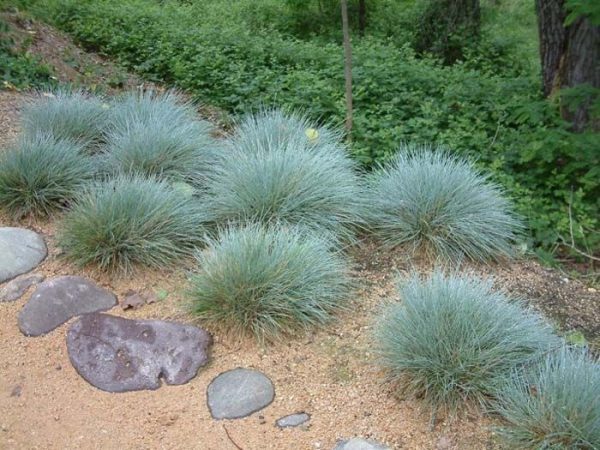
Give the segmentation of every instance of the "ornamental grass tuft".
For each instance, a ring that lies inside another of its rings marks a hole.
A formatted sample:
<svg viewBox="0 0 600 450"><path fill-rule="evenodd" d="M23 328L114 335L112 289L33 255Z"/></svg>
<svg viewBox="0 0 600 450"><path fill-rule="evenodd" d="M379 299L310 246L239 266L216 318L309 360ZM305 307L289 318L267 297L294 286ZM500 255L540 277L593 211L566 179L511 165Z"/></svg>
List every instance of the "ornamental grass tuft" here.
<svg viewBox="0 0 600 450"><path fill-rule="evenodd" d="M345 306L351 289L348 264L341 254L329 250L329 244L318 237L296 227L265 227L259 224L252 224L243 227L226 229L217 240L210 240L208 248L197 255L198 271L192 276L190 294L192 311L200 318L219 323L239 334L251 333L261 342L274 339L282 334L291 334L324 324L330 320L334 311Z"/></svg>
<svg viewBox="0 0 600 450"><path fill-rule="evenodd" d="M343 133L338 128L318 124L312 121L305 115L294 112L286 112L280 109L263 109L259 112L244 117L238 124L235 132L229 140L231 146L251 152L267 148L271 148L294 143L315 148L340 144L343 138Z"/></svg>
<svg viewBox="0 0 600 450"><path fill-rule="evenodd" d="M197 188L204 188L207 181L207 175L215 161L215 141L211 136L212 127L209 123L198 119L193 104L185 101L175 92L158 93L150 91L143 93L130 93L115 102L111 110L110 125L107 135L107 144L101 159L103 170L110 174L137 173L166 179L172 182L187 183Z"/></svg>
<svg viewBox="0 0 600 450"><path fill-rule="evenodd" d="M413 251L420 250L433 257L455 262L465 257L480 262L510 257L514 255L514 244L522 228L502 190L485 176L478 172L471 163L450 154L443 148L404 146L388 164L382 167L371 177L370 214L371 227L376 236L388 247L405 246Z"/></svg>
<svg viewBox="0 0 600 450"><path fill-rule="evenodd" d="M191 197L182 195L165 181L143 176L121 176L102 183L95 183L81 195L74 206L61 223L59 241L68 258L81 265L93 264L106 271L128 273L138 265L159 268L167 267L193 254L197 246L202 244L204 236L203 220L204 216L200 205Z"/></svg>
<svg viewBox="0 0 600 450"><path fill-rule="evenodd" d="M37 134L51 135L58 140L69 140L77 143L85 147L89 153L95 153L103 142L108 119L108 113L109 105L101 99L83 91L74 91L59 89L55 91L42 93L38 96L25 107L22 114L22 125L25 136L33 136Z"/></svg>
<svg viewBox="0 0 600 450"><path fill-rule="evenodd" d="M376 343L382 363L397 384L399 394L423 398L434 413L440 411L455 413L463 406L469 407L486 405L515 368L536 360L558 342L550 326L537 314L499 292L493 291L491 282L474 276L446 275L438 270L425 279L415 275L399 286L401 302L390 305L381 313L376 328Z"/></svg>
<svg viewBox="0 0 600 450"><path fill-rule="evenodd" d="M4 209L12 216L17 219L27 215L48 216L54 212L68 207L73 199L94 176L94 165L85 154L82 146L66 140L57 140L54 136L47 134L37 134L32 136L22 137L14 147L0 153L0 208Z"/></svg>
<svg viewBox="0 0 600 450"><path fill-rule="evenodd" d="M208 193L210 209L217 224L243 224L250 222L269 224L278 223L304 226L338 241L352 242L358 229L363 223L365 200L364 189L355 164L338 145L324 145L316 149L306 142L288 141L281 143L267 141L265 145L250 152L242 145L230 149L226 157L214 168Z"/></svg>
<svg viewBox="0 0 600 450"><path fill-rule="evenodd" d="M600 362L584 348L573 348L565 347L558 351L550 353L541 363L530 370L515 372L513 378L499 391L499 399L494 409L504 419L505 425L498 430L510 448L529 449L600 449Z"/></svg>

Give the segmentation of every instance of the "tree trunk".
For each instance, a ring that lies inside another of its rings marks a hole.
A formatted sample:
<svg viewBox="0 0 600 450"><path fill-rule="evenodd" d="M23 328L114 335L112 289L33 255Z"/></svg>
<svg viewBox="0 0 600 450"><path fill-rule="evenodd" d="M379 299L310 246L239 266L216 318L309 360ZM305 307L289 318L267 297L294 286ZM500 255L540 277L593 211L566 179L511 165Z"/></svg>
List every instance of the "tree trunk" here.
<svg viewBox="0 0 600 450"><path fill-rule="evenodd" d="M441 57L446 64L452 64L463 57L463 47L479 37L481 14L479 0L429 0L424 6L417 23L417 33L414 44L416 50L420 53L429 52Z"/></svg>
<svg viewBox="0 0 600 450"><path fill-rule="evenodd" d="M555 94L561 89L574 87L587 84L595 88L600 88L600 27L592 24L586 17L580 17L568 26L564 26L567 14L564 8L565 0L536 0L536 8L538 16L538 29L540 41L540 54L542 66L542 73L543 91L545 96L551 96ZM591 98L574 108L562 107L561 111L563 118L573 123L573 131L581 131L586 128L590 121L589 110Z"/></svg>
<svg viewBox="0 0 600 450"><path fill-rule="evenodd" d="M353 114L352 81L352 53L349 30L348 15L347 0L341 0L341 7L343 31L343 42L345 58L344 66L345 80L346 114L346 118L345 127L349 141L350 141L353 122Z"/></svg>
<svg viewBox="0 0 600 450"><path fill-rule="evenodd" d="M358 9L359 36L363 37L365 32L366 26L367 15L366 8L366 0L359 0Z"/></svg>

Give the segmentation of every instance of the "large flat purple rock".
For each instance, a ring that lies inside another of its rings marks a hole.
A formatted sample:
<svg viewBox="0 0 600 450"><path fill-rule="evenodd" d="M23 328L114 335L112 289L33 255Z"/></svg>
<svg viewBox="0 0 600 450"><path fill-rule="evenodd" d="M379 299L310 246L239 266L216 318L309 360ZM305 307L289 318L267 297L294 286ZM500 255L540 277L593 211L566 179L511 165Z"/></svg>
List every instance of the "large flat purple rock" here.
<svg viewBox="0 0 600 450"><path fill-rule="evenodd" d="M27 336L39 336L47 333L74 317L88 313L107 310L116 305L117 299L115 295L84 278L76 276L61 276L46 281L38 285L31 297L19 314L18 321L21 332Z"/></svg>
<svg viewBox="0 0 600 450"><path fill-rule="evenodd" d="M160 388L162 377L168 385L178 385L186 383L196 375L200 367L208 362L208 350L212 342L210 334L204 330L193 326L154 320L130 320L104 314L86 314L70 326L67 336L67 348L72 365L83 378L95 387L108 392L122 392Z"/></svg>

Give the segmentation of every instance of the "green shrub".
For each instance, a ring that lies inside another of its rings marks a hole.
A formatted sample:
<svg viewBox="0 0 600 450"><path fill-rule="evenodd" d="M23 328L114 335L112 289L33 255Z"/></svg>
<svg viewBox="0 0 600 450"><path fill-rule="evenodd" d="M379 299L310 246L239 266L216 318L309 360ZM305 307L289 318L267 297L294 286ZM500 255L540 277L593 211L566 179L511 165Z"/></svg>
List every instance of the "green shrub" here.
<svg viewBox="0 0 600 450"><path fill-rule="evenodd" d="M321 126L310 120L307 116L292 112L285 112L280 109L264 109L257 113L249 115L239 122L233 135L229 140L232 147L248 152L254 152L287 145L296 142L299 146L307 145L311 147L323 147L339 145L343 137L341 130L327 126Z"/></svg>
<svg viewBox="0 0 600 450"><path fill-rule="evenodd" d="M357 228L362 222L364 199L363 189L354 164L339 145L324 145L315 147L306 139L278 143L273 140L266 140L265 145L247 152L247 141L238 140L220 164L214 168L209 189L209 209L213 215L213 220L218 224L230 223L243 224L248 222L300 224L320 233L345 241L351 241ZM248 140L254 143L255 135L245 134Z"/></svg>
<svg viewBox="0 0 600 450"><path fill-rule="evenodd" d="M591 254L600 247L600 235L589 231L600 229L600 176L600 143L595 132L571 133L569 124L561 119L558 105L541 96L535 11L531 3L515 0L498 2L482 2L481 42L464 47L464 61L447 67L427 56L417 57L408 44L417 32L418 12L424 2L402 1L368 1L367 35L353 41L354 117L351 152L355 159L367 167L386 160L396 151L399 142L433 142L450 147L461 155L478 157L478 164L490 170L494 179L510 192L531 233L527 245L555 248L560 234L567 238L572 229L576 244ZM71 34L84 47L110 55L148 79L173 84L191 93L196 99L237 114L273 106L305 110L311 117L342 124L345 115L344 98L343 52L339 35L339 16L331 15L339 6L339 2L291 1L302 8L296 9L279 0L214 0L199 2L159 2L147 0L26 0L27 8ZM305 19L310 19L315 34L306 33ZM300 25L304 41L292 36ZM573 223L568 219L571 206ZM337 23L328 33L328 26Z"/></svg>
<svg viewBox="0 0 600 450"><path fill-rule="evenodd" d="M507 424L500 430L500 434L511 448L528 449L600 449L600 364L585 349L565 347L559 351L549 354L543 362L524 372L516 372L511 380L499 393L499 399L495 409Z"/></svg>
<svg viewBox="0 0 600 450"><path fill-rule="evenodd" d="M402 147L399 153L373 176L371 196L371 219L373 230L386 246L393 247L406 244L413 250L420 249L444 259L456 261L464 256L477 261L513 256L512 247L521 228L500 188L489 181L488 177L481 174L467 161L451 155L444 148L418 147Z"/></svg>
<svg viewBox="0 0 600 450"><path fill-rule="evenodd" d="M57 139L71 140L85 146L92 154L96 151L98 146L103 143L103 135L107 121L107 112L108 104L104 103L102 99L89 95L82 91L71 91L60 89L55 91L43 93L28 104L25 108L22 115L22 124L25 135L44 134L50 134Z"/></svg>
<svg viewBox="0 0 600 450"><path fill-rule="evenodd" d="M58 140L47 134L37 134L30 137L21 138L15 147L0 153L0 207L8 211L12 216L19 218L28 215L47 216L54 212L68 207L73 199L94 175L94 167L90 159L85 155L80 145L64 140Z"/></svg>
<svg viewBox="0 0 600 450"><path fill-rule="evenodd" d="M350 292L349 269L341 254L328 251L328 243L295 227L266 227L254 224L239 228L230 228L223 232L219 240L212 240L206 250L198 254L198 273L192 277L191 299L193 312L200 318L221 323L239 333L253 333L259 341L321 325L330 320L333 311L344 306Z"/></svg>
<svg viewBox="0 0 600 450"><path fill-rule="evenodd" d="M492 291L491 282L472 276L448 275L437 271L424 280L415 274L399 287L401 302L390 305L381 313L376 326L376 341L382 364L397 382L399 393L422 397L434 412L441 409L454 412L462 406L485 405L515 367L531 362L558 342L551 329L538 315L499 292Z"/></svg>
<svg viewBox="0 0 600 450"><path fill-rule="evenodd" d="M182 195L166 182L147 177L130 177L123 176L101 183L96 183L79 196L77 202L61 223L59 235L59 241L68 258L81 265L94 264L104 270L128 273L137 265L161 268L169 266L182 259L192 255L195 249L203 240L203 215L201 207L194 199Z"/></svg>

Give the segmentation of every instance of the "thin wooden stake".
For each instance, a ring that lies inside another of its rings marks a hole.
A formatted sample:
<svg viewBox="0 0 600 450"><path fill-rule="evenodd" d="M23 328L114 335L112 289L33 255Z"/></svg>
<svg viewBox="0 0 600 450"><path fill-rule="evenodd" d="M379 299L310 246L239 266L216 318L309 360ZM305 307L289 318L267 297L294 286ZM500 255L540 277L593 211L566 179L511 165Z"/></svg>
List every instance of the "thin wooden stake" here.
<svg viewBox="0 0 600 450"><path fill-rule="evenodd" d="M346 116L345 127L348 140L351 140L351 133L353 125L353 107L352 84L352 52L349 29L348 16L347 0L341 0L342 23L343 27L343 42L345 59L344 63L345 85L346 111Z"/></svg>

